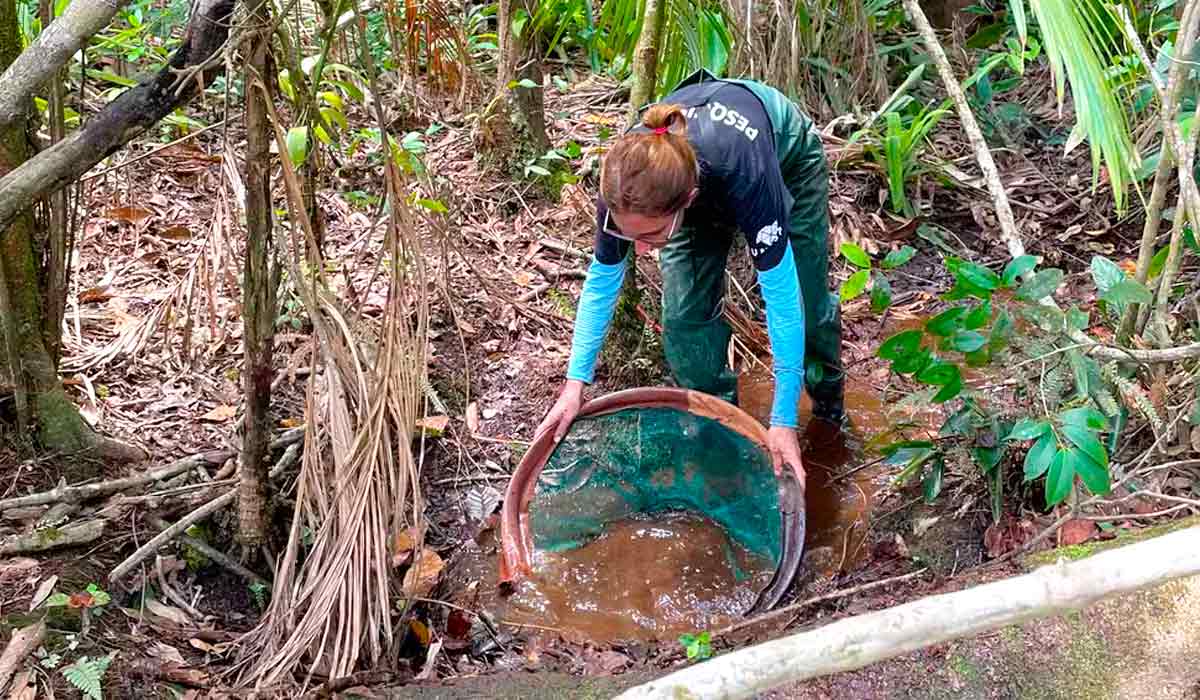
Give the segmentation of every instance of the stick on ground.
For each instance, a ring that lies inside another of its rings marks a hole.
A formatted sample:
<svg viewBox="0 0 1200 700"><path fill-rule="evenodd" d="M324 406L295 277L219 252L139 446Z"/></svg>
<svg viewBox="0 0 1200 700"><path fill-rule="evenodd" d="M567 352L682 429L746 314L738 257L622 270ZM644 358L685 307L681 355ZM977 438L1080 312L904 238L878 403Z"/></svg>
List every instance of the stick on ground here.
<svg viewBox="0 0 1200 700"><path fill-rule="evenodd" d="M8 683L24 659L41 644L45 637L46 627L44 620L24 628L14 633L0 658L0 695L7 690Z"/></svg>

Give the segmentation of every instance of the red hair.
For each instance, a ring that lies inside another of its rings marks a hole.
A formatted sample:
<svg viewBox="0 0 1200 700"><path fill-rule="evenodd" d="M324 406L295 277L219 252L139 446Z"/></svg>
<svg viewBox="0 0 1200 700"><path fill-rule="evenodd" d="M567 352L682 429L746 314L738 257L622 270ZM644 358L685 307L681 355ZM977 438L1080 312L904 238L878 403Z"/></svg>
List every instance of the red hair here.
<svg viewBox="0 0 1200 700"><path fill-rule="evenodd" d="M627 133L619 139L606 155L601 169L600 186L601 196L610 210L619 213L634 213L646 216L664 216L676 212L685 205L698 179L697 157L686 137L687 121L679 105L659 104L649 108L642 117L642 124L652 131Z"/></svg>

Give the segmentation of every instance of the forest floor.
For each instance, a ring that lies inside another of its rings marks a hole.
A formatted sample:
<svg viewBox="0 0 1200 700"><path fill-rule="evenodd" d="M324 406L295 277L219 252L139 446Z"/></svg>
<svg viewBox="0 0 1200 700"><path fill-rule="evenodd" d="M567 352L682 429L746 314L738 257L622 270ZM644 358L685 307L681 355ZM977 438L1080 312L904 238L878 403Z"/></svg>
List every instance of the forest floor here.
<svg viewBox="0 0 1200 700"><path fill-rule="evenodd" d="M467 502L497 498L559 388L569 349L572 317L593 235L596 154L619 123L625 104L612 83L593 80L546 93L548 130L554 145L580 144L579 182L552 199L540 186L481 164L465 116L448 110L435 121L405 123L405 129L427 131L425 160L452 218L444 233L429 231L432 393L448 421L440 436L426 438L421 482L430 526L425 541L449 564L432 596L467 607L478 591L495 589L495 569L463 564L495 561L494 520L471 518ZM153 456L134 473L200 452L236 449L241 385L241 318L240 133L213 129L162 150L154 142L132 146L86 182L65 332L64 378L86 417L107 435L142 446ZM154 533L149 513L170 522L229 487L233 458L158 486L153 497L116 494L98 506L109 524L103 538L80 547L9 557L0 563L0 632L6 637L30 618L31 600L52 590L72 595L95 583L113 598L100 615L56 608L37 674L61 696L75 696L56 668L77 655L117 653L105 682L111 697L220 697L237 636L255 626L269 593L183 544L120 581L109 581L110 569ZM956 122L947 116L922 160L931 170L910 193L929 217L908 222L883 212L886 186L843 133L826 135L831 164L832 255L847 240L875 254L911 244L919 254L893 277L894 306L883 316L872 313L865 297L843 305L844 360L853 384L882 406L889 372L873 351L892 329L933 315L950 280L939 260L947 253L997 268L1007 261L990 202ZM713 642L719 650L1019 572L1021 562L988 563L1041 531L1059 515L1013 506L1001 526L992 525L985 486L971 465L952 465L939 501L923 505L919 485L895 487L887 470L876 471L855 555L804 579L784 603L917 572L901 582L808 606L795 614ZM1023 120L998 122L996 158L1030 252L1067 271L1071 298L1082 304L1096 295L1086 268L1094 251L1121 262L1136 257L1140 211L1116 218L1106 188L1091 190L1091 161L1084 147L1063 158L1066 127L1048 90L1025 97ZM502 629L499 648L481 654L443 605L421 605L402 652L414 674L429 660L428 632L445 641L418 687L426 698L438 687L451 694L456 680L538 670L537 677L614 675L620 686L686 661L676 642L589 645L564 636L531 640L517 628ZM384 229L375 222L381 182L377 153L366 146L352 157L334 157L334 179L317 196L326 217L325 255L339 267L332 278L347 307L369 319L381 313L384 288L372 275ZM278 377L272 412L282 430L302 423L311 336L297 299L285 297L276 343ZM69 483L126 476L130 468L24 455L19 436L10 433L0 451L6 477L0 499L54 487L60 469ZM607 351L590 394L668 381L652 330ZM864 674L823 681L809 697L877 697L875 688L899 688L900 674L885 683ZM231 509L188 533L236 556ZM1042 546L1108 538L1147 523L1129 519L1109 530L1065 528ZM32 529L45 507L0 513L0 538ZM646 318L656 317L653 261L640 262ZM287 496L278 497L273 525L280 543L291 526ZM738 249L731 269L747 290L753 282L744 250ZM386 678L363 679L362 697L388 695ZM259 572L269 572L270 552L251 552L244 562ZM839 257L831 263L831 288L854 271ZM746 315L761 323L762 311L735 299ZM922 652L921 659L945 658L945 648ZM287 474L277 482L286 495L295 475ZM66 517L94 516L91 505Z"/></svg>

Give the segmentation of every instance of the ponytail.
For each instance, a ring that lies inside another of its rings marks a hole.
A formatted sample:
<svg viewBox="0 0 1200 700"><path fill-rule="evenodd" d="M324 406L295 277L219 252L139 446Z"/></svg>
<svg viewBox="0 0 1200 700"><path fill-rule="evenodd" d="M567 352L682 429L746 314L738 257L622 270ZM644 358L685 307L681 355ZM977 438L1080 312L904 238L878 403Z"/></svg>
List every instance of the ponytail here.
<svg viewBox="0 0 1200 700"><path fill-rule="evenodd" d="M602 165L600 183L601 195L610 210L619 213L635 213L647 216L665 216L678 210L685 205L698 179L697 157L687 138L687 121L680 106L671 104L655 104L645 111L640 123L650 131L628 133L621 137L607 154Z"/></svg>

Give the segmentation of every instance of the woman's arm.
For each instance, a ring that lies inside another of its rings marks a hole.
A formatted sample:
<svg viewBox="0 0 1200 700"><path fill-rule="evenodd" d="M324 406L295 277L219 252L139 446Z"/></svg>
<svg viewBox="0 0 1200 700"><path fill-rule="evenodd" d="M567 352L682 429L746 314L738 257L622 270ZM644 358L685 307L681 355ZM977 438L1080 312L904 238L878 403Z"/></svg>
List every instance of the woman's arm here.
<svg viewBox="0 0 1200 700"><path fill-rule="evenodd" d="M603 263L594 255L586 276L576 315L567 378L589 383L593 381L595 364L613 316L625 273L625 263L623 259L614 264Z"/></svg>
<svg viewBox="0 0 1200 700"><path fill-rule="evenodd" d="M768 270L759 270L758 276L762 289L767 319L768 334L774 359L775 390L771 418L771 426L796 427L798 406L804 382L805 324L803 300L791 247L784 236L784 251L777 264Z"/></svg>

